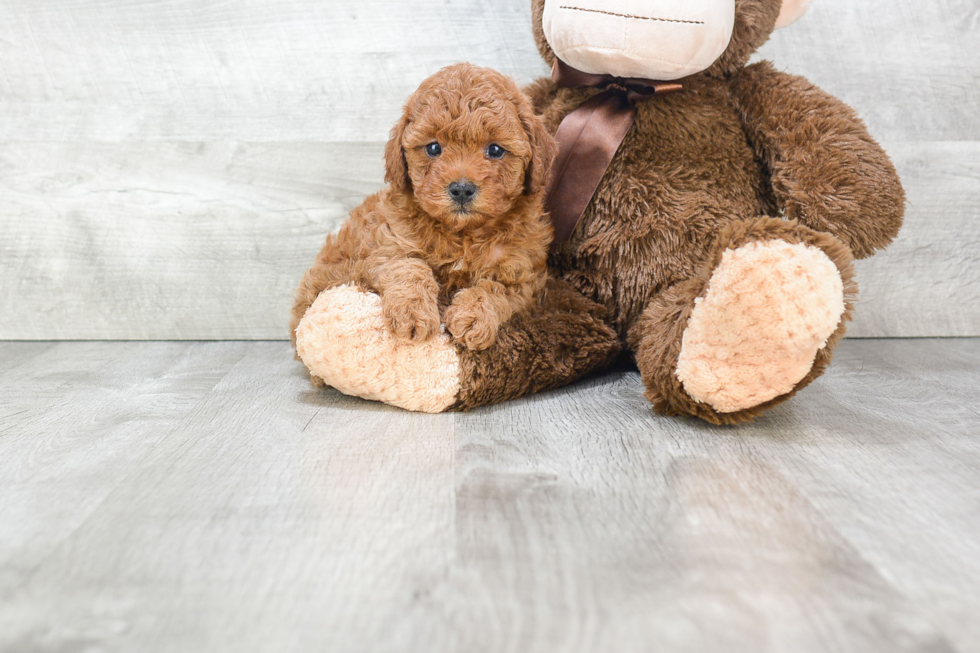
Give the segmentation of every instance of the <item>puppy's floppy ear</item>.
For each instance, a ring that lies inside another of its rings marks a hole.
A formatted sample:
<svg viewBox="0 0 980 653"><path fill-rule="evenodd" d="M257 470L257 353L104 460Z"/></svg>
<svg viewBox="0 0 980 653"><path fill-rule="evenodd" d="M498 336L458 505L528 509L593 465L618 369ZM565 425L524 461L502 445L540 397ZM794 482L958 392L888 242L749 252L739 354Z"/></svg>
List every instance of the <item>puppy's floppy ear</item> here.
<svg viewBox="0 0 980 653"><path fill-rule="evenodd" d="M525 187L524 194L532 196L544 192L549 180L552 166L558 152L558 145L554 138L549 134L540 118L535 115L532 104L528 98L522 94L518 103L518 109L520 120L528 138L531 150L531 157L525 172Z"/></svg>
<svg viewBox="0 0 980 653"><path fill-rule="evenodd" d="M407 106L398 122L391 130L389 140L386 145L384 157L385 161L385 181L390 184L393 190L399 193L410 193L412 188L411 180L408 174L407 162L402 143L405 131L409 123L409 116Z"/></svg>

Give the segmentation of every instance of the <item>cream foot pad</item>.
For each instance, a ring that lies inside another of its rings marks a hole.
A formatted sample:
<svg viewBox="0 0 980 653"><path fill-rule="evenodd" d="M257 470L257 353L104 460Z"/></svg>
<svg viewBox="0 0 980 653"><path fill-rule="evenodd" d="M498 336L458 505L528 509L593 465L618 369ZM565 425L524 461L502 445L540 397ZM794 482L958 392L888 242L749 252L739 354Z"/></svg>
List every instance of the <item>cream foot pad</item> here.
<svg viewBox="0 0 980 653"><path fill-rule="evenodd" d="M404 342L395 338L384 323L380 297L348 285L323 291L307 312L297 328L297 352L310 371L331 386L346 394L379 401L413 411L433 413L442 412L454 404L460 389L460 361L455 347L444 333L422 343Z"/></svg>
<svg viewBox="0 0 980 653"><path fill-rule="evenodd" d="M845 309L842 278L837 267L819 248L775 240L764 242L754 242L726 252L711 278L705 297L697 299L684 335L676 372L688 395L722 413L730 413L752 408L792 391L811 369L817 354L837 329Z"/></svg>

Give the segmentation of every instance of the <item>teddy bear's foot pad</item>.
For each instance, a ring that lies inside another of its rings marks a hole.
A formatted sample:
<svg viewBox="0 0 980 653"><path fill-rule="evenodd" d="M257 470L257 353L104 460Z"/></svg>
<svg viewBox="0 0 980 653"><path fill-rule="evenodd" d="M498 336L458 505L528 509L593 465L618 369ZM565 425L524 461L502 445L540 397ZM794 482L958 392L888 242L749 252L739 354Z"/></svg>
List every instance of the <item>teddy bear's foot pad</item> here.
<svg viewBox="0 0 980 653"><path fill-rule="evenodd" d="M707 404L720 413L732 413L749 409L791 392L809 373L817 355L837 329L845 311L843 282L839 270L821 249L803 244L792 244L779 240L753 242L725 252L718 267L714 270L704 297L697 299L684 334L676 374L688 394L699 402Z"/></svg>
<svg viewBox="0 0 980 653"><path fill-rule="evenodd" d="M327 384L346 394L383 402L412 411L434 413L445 411L456 403L460 388L460 360L456 348L444 332L424 342L417 343L400 340L391 334L383 318L380 296L346 285L321 292L296 329L296 346L298 355L311 372Z"/></svg>

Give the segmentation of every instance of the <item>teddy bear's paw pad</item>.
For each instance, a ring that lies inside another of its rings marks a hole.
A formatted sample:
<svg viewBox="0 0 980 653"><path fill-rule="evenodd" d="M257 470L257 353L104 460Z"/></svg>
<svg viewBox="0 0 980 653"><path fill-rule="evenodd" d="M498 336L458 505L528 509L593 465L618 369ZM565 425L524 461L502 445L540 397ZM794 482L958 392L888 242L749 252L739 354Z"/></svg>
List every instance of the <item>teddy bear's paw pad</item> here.
<svg viewBox="0 0 980 653"><path fill-rule="evenodd" d="M446 410L456 402L460 389L460 361L456 348L445 333L440 333L423 342L412 342L396 338L385 325L380 296L346 285L321 292L296 329L296 352L312 374L323 379L325 383L346 394L383 402L412 411L436 413Z"/></svg>
<svg viewBox="0 0 980 653"><path fill-rule="evenodd" d="M838 328L845 310L843 283L838 268L819 248L777 240L753 242L725 252L719 265L712 274L705 296L697 300L684 334L676 374L690 396L722 413L731 413L749 409L791 392L809 373L819 352Z"/></svg>

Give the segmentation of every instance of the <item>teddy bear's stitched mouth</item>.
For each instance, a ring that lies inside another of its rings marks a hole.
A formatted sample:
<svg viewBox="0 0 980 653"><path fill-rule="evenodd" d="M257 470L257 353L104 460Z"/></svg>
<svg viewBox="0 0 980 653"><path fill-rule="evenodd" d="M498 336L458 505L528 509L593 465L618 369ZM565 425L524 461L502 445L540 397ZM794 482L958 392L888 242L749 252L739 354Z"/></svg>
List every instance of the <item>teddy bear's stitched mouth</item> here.
<svg viewBox="0 0 980 653"><path fill-rule="evenodd" d="M685 24L700 25L704 25L704 21L697 21L673 19L654 17L632 15L613 12L602 10L568 6L562 5L559 9L587 12L631 19Z"/></svg>

